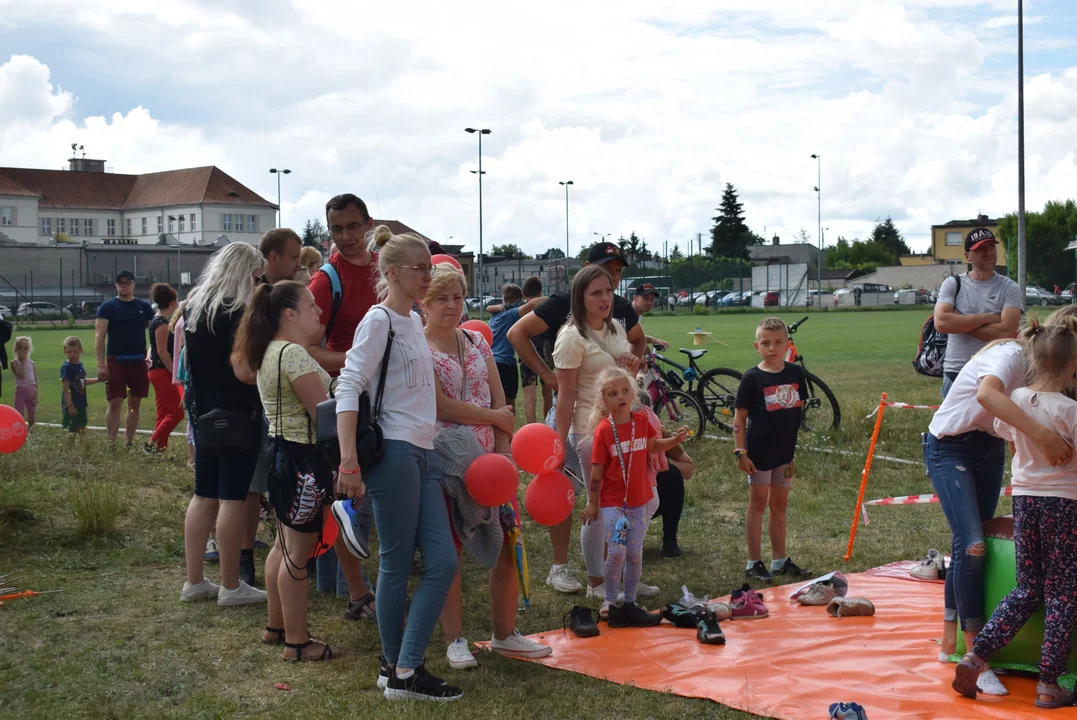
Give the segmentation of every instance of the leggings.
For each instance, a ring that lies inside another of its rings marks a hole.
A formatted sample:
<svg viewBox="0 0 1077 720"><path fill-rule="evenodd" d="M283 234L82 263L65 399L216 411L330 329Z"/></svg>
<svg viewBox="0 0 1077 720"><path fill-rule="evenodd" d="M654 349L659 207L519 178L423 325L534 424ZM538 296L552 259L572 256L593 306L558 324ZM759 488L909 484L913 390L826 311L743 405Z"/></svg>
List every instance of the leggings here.
<svg viewBox="0 0 1077 720"><path fill-rule="evenodd" d="M684 480L682 473L676 466L670 464L668 469L658 473L656 478L657 492L660 503L654 517L662 516L663 545L676 545L679 525L685 497Z"/></svg>
<svg viewBox="0 0 1077 720"><path fill-rule="evenodd" d="M604 529L604 538L607 544L607 555L604 566L605 601L612 604L616 602L619 583L623 573L624 583L625 603L635 602L642 569L642 552L644 539L648 525L645 505L624 509L617 507L605 507L601 509ZM625 544L620 544L613 541L617 522L623 516L630 522Z"/></svg>
<svg viewBox="0 0 1077 720"><path fill-rule="evenodd" d="M605 573L604 567L605 533L603 527L597 522L589 524L582 524L580 530L580 540L586 571L589 577L602 577ZM569 439L565 462L566 467L576 472L584 487L576 487L577 494L586 492L585 488L589 485L591 473L591 458L593 435L571 433Z"/></svg>
<svg viewBox="0 0 1077 720"><path fill-rule="evenodd" d="M155 368L148 371L148 377L154 388L156 409L155 429L150 440L151 445L163 450L167 448L169 437L172 432L184 418L183 394L181 386L172 383L172 377L168 370L161 368Z"/></svg>
<svg viewBox="0 0 1077 720"><path fill-rule="evenodd" d="M974 642L974 652L984 659L1010 642L1042 602L1045 607L1045 628L1039 668L1041 682L1053 684L1067 671L1074 623L1077 618L1077 501L1064 498L1015 495L1013 499L1017 587L1002 600Z"/></svg>

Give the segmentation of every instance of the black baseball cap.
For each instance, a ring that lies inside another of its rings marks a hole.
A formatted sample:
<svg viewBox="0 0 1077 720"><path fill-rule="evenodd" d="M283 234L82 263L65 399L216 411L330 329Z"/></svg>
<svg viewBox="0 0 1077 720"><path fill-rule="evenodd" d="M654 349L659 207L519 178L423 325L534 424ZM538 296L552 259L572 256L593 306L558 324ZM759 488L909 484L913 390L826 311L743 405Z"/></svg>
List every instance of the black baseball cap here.
<svg viewBox="0 0 1077 720"><path fill-rule="evenodd" d="M126 278L132 282L132 283L136 281L132 272L128 270L121 270L116 276L114 282L119 282L121 278Z"/></svg>
<svg viewBox="0 0 1077 720"><path fill-rule="evenodd" d="M659 291L651 284L647 283L637 287L635 291L635 295L652 295L656 297L660 295Z"/></svg>
<svg viewBox="0 0 1077 720"><path fill-rule="evenodd" d="M625 267L629 267L629 263L618 245L610 242L599 242L592 246L587 257L587 262L591 264L604 264L612 260L619 260L623 262Z"/></svg>
<svg viewBox="0 0 1077 720"><path fill-rule="evenodd" d="M964 242L964 250L966 253L977 249L986 243L997 243L997 240L992 232L986 228L981 227L971 230L966 236Z"/></svg>

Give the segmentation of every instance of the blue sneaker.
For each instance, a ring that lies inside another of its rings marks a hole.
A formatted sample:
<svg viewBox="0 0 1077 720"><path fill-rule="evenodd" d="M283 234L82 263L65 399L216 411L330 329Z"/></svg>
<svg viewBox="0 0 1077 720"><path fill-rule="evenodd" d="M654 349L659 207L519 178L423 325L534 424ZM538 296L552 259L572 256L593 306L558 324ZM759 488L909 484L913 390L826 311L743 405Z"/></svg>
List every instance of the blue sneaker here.
<svg viewBox="0 0 1077 720"><path fill-rule="evenodd" d="M369 549L364 539L356 533L356 525L358 521L358 513L354 508L351 499L335 501L332 505L332 514L338 525L342 536L349 551L358 558L365 559L369 557Z"/></svg>
<svg viewBox="0 0 1077 720"><path fill-rule="evenodd" d="M832 720L867 720L867 714L863 707L857 703L853 702L840 702L829 705L829 718Z"/></svg>

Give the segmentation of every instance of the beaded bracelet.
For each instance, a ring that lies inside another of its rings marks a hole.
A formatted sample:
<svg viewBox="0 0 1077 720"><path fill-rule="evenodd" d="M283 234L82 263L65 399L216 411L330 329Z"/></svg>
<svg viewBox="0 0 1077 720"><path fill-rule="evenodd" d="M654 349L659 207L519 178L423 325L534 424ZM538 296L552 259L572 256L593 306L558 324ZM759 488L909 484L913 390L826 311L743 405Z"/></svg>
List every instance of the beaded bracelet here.
<svg viewBox="0 0 1077 720"><path fill-rule="evenodd" d="M359 468L352 470L345 470L342 466L338 466L338 473L344 475L356 475L361 472Z"/></svg>

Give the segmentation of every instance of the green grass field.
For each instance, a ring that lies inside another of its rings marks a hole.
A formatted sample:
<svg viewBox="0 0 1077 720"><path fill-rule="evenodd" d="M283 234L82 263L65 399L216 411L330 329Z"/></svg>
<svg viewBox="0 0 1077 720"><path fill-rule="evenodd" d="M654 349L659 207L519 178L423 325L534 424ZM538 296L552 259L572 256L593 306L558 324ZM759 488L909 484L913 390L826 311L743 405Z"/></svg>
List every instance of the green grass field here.
<svg viewBox="0 0 1077 720"><path fill-rule="evenodd" d="M311 593L311 623L315 633L345 648L348 656L327 664L287 665L257 640L265 621L264 608L218 609L215 605L181 606L183 515L193 483L179 442L175 453L152 457L106 444L100 432L74 439L53 428L39 428L21 451L0 460L0 570L24 577L16 585L64 592L11 602L0 610L0 711L7 717L295 717L301 715L365 717L575 717L586 716L743 718L746 714L707 702L629 688L482 653L478 670L454 673L446 665L442 632L436 631L427 657L432 670L466 689L464 702L441 706L386 704L374 686L379 645L375 626L343 622L341 600ZM797 562L820 572L843 568L842 557L873 421L864 419L885 390L893 400L927 404L937 401L939 382L915 374L910 364L926 310L814 313L795 338L809 368L830 385L842 406L842 428L801 442L789 513L789 546ZM730 443L700 439L688 444L698 468L689 485L679 541L686 554L674 562L659 559L660 525L654 522L644 553L644 580L662 587L661 602L677 598L682 583L698 593L724 595L740 585L745 557L742 525L748 492L733 462ZM948 548L949 532L937 505L874 508L870 526L862 527L848 572L923 555L929 547ZM756 362L751 342L760 313L646 318L647 333L689 348L689 330L699 325L730 346L710 345L702 367L726 366L744 370ZM543 583L551 557L545 532L525 517L525 535L531 566L532 608L518 616L523 633L560 628L563 614L583 597L559 596ZM39 421L58 421L62 331L32 331L40 384ZM884 418L879 453L916 462L929 412L890 409ZM875 461L867 496L871 498L930 491L922 466ZM490 637L485 572L471 561L464 560L465 631L471 641ZM119 503L116 532L98 536L80 530L79 500ZM90 386L90 424L102 424L105 405L102 387ZM93 373L92 331L82 331L87 369ZM4 373L4 400L10 402L14 390L10 373ZM142 428L152 424L152 399L142 417ZM571 560L579 575L584 568L576 546ZM810 452L808 445L829 447L834 453ZM273 689L277 682L290 683L292 693ZM792 322L804 313L780 313Z"/></svg>

